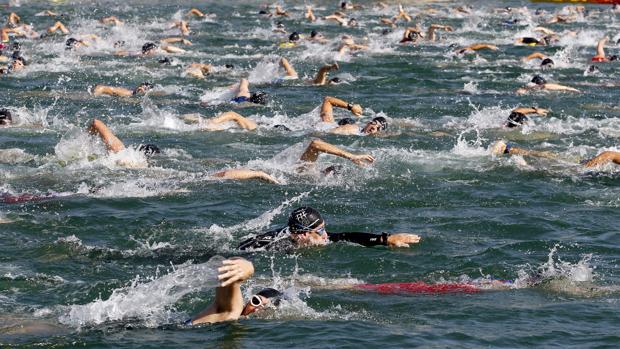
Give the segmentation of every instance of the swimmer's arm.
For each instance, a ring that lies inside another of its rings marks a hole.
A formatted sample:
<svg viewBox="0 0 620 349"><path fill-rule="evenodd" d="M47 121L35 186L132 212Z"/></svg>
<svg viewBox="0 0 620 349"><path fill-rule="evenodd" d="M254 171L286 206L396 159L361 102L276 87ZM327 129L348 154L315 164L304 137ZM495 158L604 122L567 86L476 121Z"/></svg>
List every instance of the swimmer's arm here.
<svg viewBox="0 0 620 349"><path fill-rule="evenodd" d="M553 83L547 83L544 85L544 89L546 90L555 91L561 91L576 92L580 92L579 90L571 87Z"/></svg>
<svg viewBox="0 0 620 349"><path fill-rule="evenodd" d="M193 45L192 42L184 38L178 37L173 37L169 38L165 38L160 40L160 42L170 43L174 43L181 42L185 45Z"/></svg>
<svg viewBox="0 0 620 349"><path fill-rule="evenodd" d="M59 21L57 21L54 25L48 28L48 32L51 33L55 32L55 31L59 30L63 33L68 35L69 31L63 23Z"/></svg>
<svg viewBox="0 0 620 349"><path fill-rule="evenodd" d="M429 28L427 32L427 38L425 38L429 41L435 41L436 39L435 30L440 29L451 32L453 29L451 26L435 24L432 24Z"/></svg>
<svg viewBox="0 0 620 349"><path fill-rule="evenodd" d="M252 263L240 257L235 257L223 261L221 267L217 269L219 273L218 279L222 283L216 289L215 301L207 308L192 318L192 324L212 323L235 320L239 318L243 310L243 298L240 286L242 282L250 278L254 272L254 268Z"/></svg>
<svg viewBox="0 0 620 349"><path fill-rule="evenodd" d="M198 17L203 17L205 16L204 13L199 10L195 8L193 8L188 12L187 12L186 16L190 16L194 15Z"/></svg>
<svg viewBox="0 0 620 349"><path fill-rule="evenodd" d="M119 26L125 24L115 16L108 16L110 17L105 17L100 20L101 23L106 24L110 24L117 25Z"/></svg>
<svg viewBox="0 0 620 349"><path fill-rule="evenodd" d="M216 117L209 119L208 122L209 123L217 125L230 121L237 123L242 129L252 130L256 129L257 125L255 122L237 113L232 111L228 111L223 113Z"/></svg>
<svg viewBox="0 0 620 349"><path fill-rule="evenodd" d="M116 153L121 151L125 149L125 147L121 140L116 137L112 132L104 123L97 119L94 119L89 129L89 133L99 135L109 151Z"/></svg>
<svg viewBox="0 0 620 349"><path fill-rule="evenodd" d="M329 240L333 242L342 241L346 241L356 243L368 247L381 245L393 247L409 247L409 244L419 243L420 239L419 235L405 233L391 234L386 233L378 234L355 232L344 232L340 233L328 233Z"/></svg>
<svg viewBox="0 0 620 349"><path fill-rule="evenodd" d="M101 85L97 85L94 89L93 94L95 96L106 95L124 97L129 97L133 95L133 91L130 90L125 88L119 87L113 87Z"/></svg>
<svg viewBox="0 0 620 349"><path fill-rule="evenodd" d="M320 154L324 153L333 155L347 159L353 162L358 165L363 166L368 163L372 163L375 159L371 155L365 154L356 155L343 150L333 145L318 139L314 139L309 145L301 156L300 160L308 162L316 162Z"/></svg>
<svg viewBox="0 0 620 349"><path fill-rule="evenodd" d="M239 169L232 169L230 170L222 171L214 174L215 177L219 177L224 179L237 180L243 180L258 179L267 182L275 184L279 184L278 180L272 176L262 171L251 170Z"/></svg>
<svg viewBox="0 0 620 349"><path fill-rule="evenodd" d="M546 109L534 107L521 107L511 110L514 112L521 113L526 115L533 114L537 114L542 116L546 116L548 112L548 110Z"/></svg>
<svg viewBox="0 0 620 349"><path fill-rule="evenodd" d="M544 151L527 150L522 148L512 147L509 151L510 154L513 155L529 156L543 158L553 159L557 159L558 157L555 153Z"/></svg>
<svg viewBox="0 0 620 349"><path fill-rule="evenodd" d="M329 71L333 69L335 70L339 69L339 67L337 63L335 63L331 65L325 65L319 69L319 70L314 80L313 79L313 84L318 85L323 85L327 84L327 76Z"/></svg>
<svg viewBox="0 0 620 349"><path fill-rule="evenodd" d="M296 78L299 76L293 67L286 58L282 57L280 60L280 65L285 69L286 73L287 76L290 77Z"/></svg>
<svg viewBox="0 0 620 349"><path fill-rule="evenodd" d="M596 57L601 57L605 58L606 57L605 54L604 47L608 40L609 40L608 37L605 37L598 41L597 46L597 53Z"/></svg>
<svg viewBox="0 0 620 349"><path fill-rule="evenodd" d="M552 35L557 34L554 31L544 27L538 26L540 27L537 27L533 30L536 31L541 32L547 35Z"/></svg>
<svg viewBox="0 0 620 349"><path fill-rule="evenodd" d="M529 61L533 59L539 59L543 60L547 57L545 55L539 52L535 52L531 54L522 58L522 61Z"/></svg>
<svg viewBox="0 0 620 349"><path fill-rule="evenodd" d="M181 53L186 52L185 50L175 46L169 45L162 46L161 49L169 53Z"/></svg>
<svg viewBox="0 0 620 349"><path fill-rule="evenodd" d="M620 164L620 152L614 151L604 151L586 163L585 166L587 168L593 167L610 162L614 162L616 164Z"/></svg>
<svg viewBox="0 0 620 349"><path fill-rule="evenodd" d="M334 97L326 96L321 107L321 117L322 121L327 122L334 122L333 113L333 107L345 108L350 110L354 115L360 117L363 111L362 107L358 104L353 104L353 105L342 100Z"/></svg>

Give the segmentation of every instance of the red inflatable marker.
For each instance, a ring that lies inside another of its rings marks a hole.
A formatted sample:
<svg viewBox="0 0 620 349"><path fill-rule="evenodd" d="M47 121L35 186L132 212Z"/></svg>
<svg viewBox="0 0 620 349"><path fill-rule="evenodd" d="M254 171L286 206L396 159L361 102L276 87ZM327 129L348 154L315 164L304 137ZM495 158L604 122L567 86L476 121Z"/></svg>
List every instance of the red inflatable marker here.
<svg viewBox="0 0 620 349"><path fill-rule="evenodd" d="M410 282L408 283L393 283L371 284L364 284L356 285L352 288L368 291L377 292L383 294L417 293L427 294L442 293L476 293L482 290L471 284L457 283L431 284L423 282Z"/></svg>

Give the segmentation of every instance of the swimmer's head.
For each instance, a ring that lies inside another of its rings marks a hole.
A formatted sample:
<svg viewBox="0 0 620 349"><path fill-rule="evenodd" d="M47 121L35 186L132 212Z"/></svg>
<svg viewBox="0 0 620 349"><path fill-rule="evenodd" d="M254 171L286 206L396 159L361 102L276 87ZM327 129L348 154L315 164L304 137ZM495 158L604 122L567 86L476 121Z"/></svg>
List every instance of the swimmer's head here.
<svg viewBox="0 0 620 349"><path fill-rule="evenodd" d="M13 70L17 70L22 68L27 65L27 61L21 56L17 56L19 57L15 57L12 63L12 66L11 66Z"/></svg>
<svg viewBox="0 0 620 349"><path fill-rule="evenodd" d="M348 26L349 26L353 27L358 25L358 23L356 19L355 18L351 18L348 22Z"/></svg>
<svg viewBox="0 0 620 349"><path fill-rule="evenodd" d="M340 126L355 124L357 122L352 118L347 117L347 118L340 119L337 124Z"/></svg>
<svg viewBox="0 0 620 349"><path fill-rule="evenodd" d="M596 73L600 71L599 68L594 65L590 65L587 70L588 73Z"/></svg>
<svg viewBox="0 0 620 349"><path fill-rule="evenodd" d="M146 42L142 47L142 54L145 55L149 54L154 53L157 48L158 48L157 44L156 44L152 42Z"/></svg>
<svg viewBox="0 0 620 349"><path fill-rule="evenodd" d="M257 13L260 15L267 15L270 13L265 10L261 10Z"/></svg>
<svg viewBox="0 0 620 349"><path fill-rule="evenodd" d="M142 152L148 157L152 156L155 154L160 154L161 152L159 148L156 145L152 144L146 144L144 145L140 145L138 149L138 150Z"/></svg>
<svg viewBox="0 0 620 349"><path fill-rule="evenodd" d="M289 37L289 42L296 42L300 40L300 36L298 32L293 32Z"/></svg>
<svg viewBox="0 0 620 349"><path fill-rule="evenodd" d="M506 127L511 128L519 126L524 124L529 120L527 116L525 114L518 112L513 111L509 116L505 125Z"/></svg>
<svg viewBox="0 0 620 349"><path fill-rule="evenodd" d="M246 316L258 311L262 310L270 306L278 306L280 303L283 296L283 293L279 291L272 288L266 288L255 294L251 297L249 302L245 306L241 314L242 316Z"/></svg>
<svg viewBox="0 0 620 349"><path fill-rule="evenodd" d="M286 126L281 124L276 124L278 125L274 125L274 129L276 129L282 131L291 131L291 129Z"/></svg>
<svg viewBox="0 0 620 349"><path fill-rule="evenodd" d="M139 85L136 88L133 92L133 95L144 93L153 88L154 86L152 83L148 82L144 82Z"/></svg>
<svg viewBox="0 0 620 349"><path fill-rule="evenodd" d="M420 36L418 32L414 31L410 31L407 37L409 40L414 41L418 40L419 36Z"/></svg>
<svg viewBox="0 0 620 349"><path fill-rule="evenodd" d="M507 145L504 141L500 140L491 145L490 147L491 153L494 155L502 155L505 153L507 146Z"/></svg>
<svg viewBox="0 0 620 349"><path fill-rule="evenodd" d="M277 22L276 24L276 28L280 29L284 29L285 27L283 23L281 22Z"/></svg>
<svg viewBox="0 0 620 349"><path fill-rule="evenodd" d="M324 175L328 176L329 175L337 175L341 174L343 169L341 165L333 165L326 168L322 171Z"/></svg>
<svg viewBox="0 0 620 349"><path fill-rule="evenodd" d="M549 58L546 58L542 60L541 64L541 68L545 69L549 69L554 67L554 62L553 60Z"/></svg>
<svg viewBox="0 0 620 349"><path fill-rule="evenodd" d="M319 36L319 32L315 29L313 29L310 34L310 38L314 39L315 37L316 39L318 34Z"/></svg>
<svg viewBox="0 0 620 349"><path fill-rule="evenodd" d="M173 61L171 58L167 57L164 58L159 60L158 62L161 64L167 65L171 65Z"/></svg>
<svg viewBox="0 0 620 349"><path fill-rule="evenodd" d="M225 68L230 69L234 69L234 65L232 64L225 64Z"/></svg>
<svg viewBox="0 0 620 349"><path fill-rule="evenodd" d="M381 131L383 131L387 129L388 125L387 120L383 117L376 117L371 121L363 128L361 132L367 134L375 134Z"/></svg>
<svg viewBox="0 0 620 349"><path fill-rule="evenodd" d="M119 48L125 46L126 42L122 40L121 40L114 42L113 47L115 48Z"/></svg>
<svg viewBox="0 0 620 349"><path fill-rule="evenodd" d="M70 38L66 40L65 45L65 50L71 50L80 46L80 41L74 38Z"/></svg>
<svg viewBox="0 0 620 349"><path fill-rule="evenodd" d="M616 61L620 59L618 55L613 55L608 58L610 62L611 61Z"/></svg>
<svg viewBox="0 0 620 349"><path fill-rule="evenodd" d="M308 232L313 232L325 223L319 212L313 208L309 207L299 207L291 212L288 219L288 225L289 231L293 234L300 234Z"/></svg>
<svg viewBox="0 0 620 349"><path fill-rule="evenodd" d="M339 84L343 81L340 78L336 77L332 78L329 81L330 84Z"/></svg>
<svg viewBox="0 0 620 349"><path fill-rule="evenodd" d="M539 75L536 75L532 78L531 82L535 84L541 86L539 85L543 85L547 82L546 81L543 77Z"/></svg>
<svg viewBox="0 0 620 349"><path fill-rule="evenodd" d="M10 111L7 109L3 108L1 109L0 110L0 126L7 126L11 124L12 122L12 115Z"/></svg>
<svg viewBox="0 0 620 349"><path fill-rule="evenodd" d="M268 96L268 94L264 92L254 92L256 93L252 93L249 99L250 102L252 103L264 105L267 104Z"/></svg>

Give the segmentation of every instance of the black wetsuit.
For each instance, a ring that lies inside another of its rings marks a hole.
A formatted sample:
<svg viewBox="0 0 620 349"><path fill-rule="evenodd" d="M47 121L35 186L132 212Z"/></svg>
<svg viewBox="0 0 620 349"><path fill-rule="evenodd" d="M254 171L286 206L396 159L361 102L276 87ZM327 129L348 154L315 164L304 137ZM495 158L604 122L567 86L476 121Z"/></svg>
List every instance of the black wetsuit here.
<svg viewBox="0 0 620 349"><path fill-rule="evenodd" d="M274 249L286 249L293 248L294 245L290 238L290 233L287 226L280 229L267 232L246 240L242 241L238 247L240 250L265 248L269 250ZM368 247L382 245L386 246L387 244L388 233L376 234L360 232L343 232L337 233L327 232L330 242L346 241L362 245Z"/></svg>

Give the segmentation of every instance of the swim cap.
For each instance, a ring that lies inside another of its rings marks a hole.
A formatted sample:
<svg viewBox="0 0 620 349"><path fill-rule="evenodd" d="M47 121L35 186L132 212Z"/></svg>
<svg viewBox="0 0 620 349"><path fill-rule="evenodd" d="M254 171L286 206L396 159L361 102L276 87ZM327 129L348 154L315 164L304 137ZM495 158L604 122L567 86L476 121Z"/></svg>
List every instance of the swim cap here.
<svg viewBox="0 0 620 349"><path fill-rule="evenodd" d="M173 64L172 63L172 59L168 57L166 57L164 58L159 60L158 62L162 64L169 65Z"/></svg>
<svg viewBox="0 0 620 349"><path fill-rule="evenodd" d="M285 27L283 23L281 22L277 22L276 25L277 28L283 28Z"/></svg>
<svg viewBox="0 0 620 349"><path fill-rule="evenodd" d="M412 40L412 41L416 40L419 36L419 33L414 31L410 31L408 35L408 39Z"/></svg>
<svg viewBox="0 0 620 349"><path fill-rule="evenodd" d="M545 67L549 68L554 66L554 62L553 60L549 58L544 58L541 63L541 67Z"/></svg>
<svg viewBox="0 0 620 349"><path fill-rule="evenodd" d="M537 40L537 39L529 37L525 37L520 41L524 44L529 45L536 45L541 43Z"/></svg>
<svg viewBox="0 0 620 349"><path fill-rule="evenodd" d="M599 68L593 65L589 66L589 67L587 71L589 72L587 73L595 73L600 71Z"/></svg>
<svg viewBox="0 0 620 349"><path fill-rule="evenodd" d="M22 46L20 42L15 42L11 45L11 49L15 51L20 51Z"/></svg>
<svg viewBox="0 0 620 349"><path fill-rule="evenodd" d="M356 19L355 18L351 18L348 23L349 26L357 26L358 23Z"/></svg>
<svg viewBox="0 0 620 349"><path fill-rule="evenodd" d="M338 125L341 126L352 124L354 124L357 122L352 118L346 117L348 118L344 118L338 121Z"/></svg>
<svg viewBox="0 0 620 349"><path fill-rule="evenodd" d="M232 64L225 64L225 67L228 69L233 69L234 67L234 65Z"/></svg>
<svg viewBox="0 0 620 349"><path fill-rule="evenodd" d="M344 9L346 9L347 3L346 2L342 2L341 4L341 8Z"/></svg>
<svg viewBox="0 0 620 349"><path fill-rule="evenodd" d="M518 112L513 111L509 116L506 125L506 127L511 128L521 125L525 124L523 123L529 120L527 116L525 114Z"/></svg>
<svg viewBox="0 0 620 349"><path fill-rule="evenodd" d="M268 12L264 10L261 10L257 13L261 15L268 14Z"/></svg>
<svg viewBox="0 0 620 349"><path fill-rule="evenodd" d="M619 58L618 55L613 55L608 58L610 62L611 61L615 61L620 59Z"/></svg>
<svg viewBox="0 0 620 349"><path fill-rule="evenodd" d="M155 145L151 144L147 144L145 145L140 145L138 149L138 150L143 152L147 157L149 157L155 154L160 154L161 152L159 148Z"/></svg>
<svg viewBox="0 0 620 349"><path fill-rule="evenodd" d="M155 49L158 47L157 44L150 42L146 42L142 47L142 53L145 54L150 51Z"/></svg>
<svg viewBox="0 0 620 349"><path fill-rule="evenodd" d="M313 38L317 36L318 34L318 33L314 28L311 32L310 37Z"/></svg>
<svg viewBox="0 0 620 349"><path fill-rule="evenodd" d="M12 116L9 110L4 108L3 108L1 109L0 110L0 125L5 125L9 124L12 120Z"/></svg>
<svg viewBox="0 0 620 349"><path fill-rule="evenodd" d="M255 294L266 298L270 298L279 297L283 296L283 293L279 291L272 288L266 288Z"/></svg>
<svg viewBox="0 0 620 349"><path fill-rule="evenodd" d="M376 117L371 121L377 123L380 125L379 131L380 130L386 130L388 125L386 118L382 117Z"/></svg>
<svg viewBox="0 0 620 349"><path fill-rule="evenodd" d="M12 58L15 59L21 56L21 51L14 51L12 54Z"/></svg>
<svg viewBox="0 0 620 349"><path fill-rule="evenodd" d="M263 92L255 92L250 96L249 101L252 103L258 104L262 104L263 105L267 103L267 100L268 94Z"/></svg>
<svg viewBox="0 0 620 349"><path fill-rule="evenodd" d="M25 66L27 65L27 61L21 56L17 56L19 57L14 57L14 61L19 61Z"/></svg>
<svg viewBox="0 0 620 349"><path fill-rule="evenodd" d="M330 82L330 83L334 84L338 84L342 82L340 78L336 77L333 78L329 80Z"/></svg>
<svg viewBox="0 0 620 349"><path fill-rule="evenodd" d="M274 128L279 130L286 131L291 131L291 129L286 126L281 124L276 124L278 125L274 125Z"/></svg>
<svg viewBox="0 0 620 349"><path fill-rule="evenodd" d="M65 47L66 50L70 50L74 48L79 41L77 39L73 38L70 38L66 40Z"/></svg>
<svg viewBox="0 0 620 349"><path fill-rule="evenodd" d="M289 41L294 42L298 41L300 40L300 36L298 32L293 32L289 37Z"/></svg>
<svg viewBox="0 0 620 349"><path fill-rule="evenodd" d="M288 221L288 225L290 232L294 234L298 233L302 233L310 231L316 228L321 225L324 221L319 212L311 207L300 207L291 212Z"/></svg>
<svg viewBox="0 0 620 349"><path fill-rule="evenodd" d="M543 77L539 75L535 75L532 79L531 82L536 84L537 85L543 85L547 82L546 81Z"/></svg>

